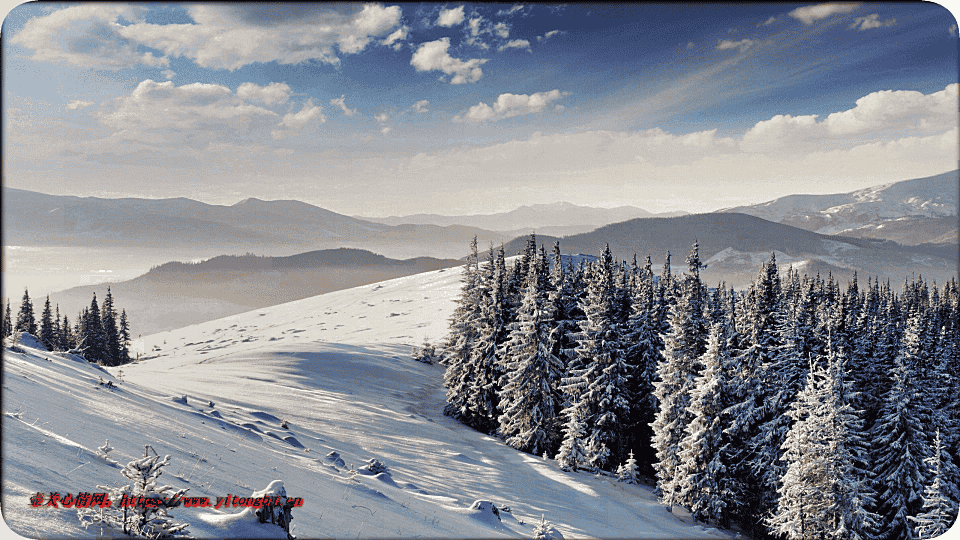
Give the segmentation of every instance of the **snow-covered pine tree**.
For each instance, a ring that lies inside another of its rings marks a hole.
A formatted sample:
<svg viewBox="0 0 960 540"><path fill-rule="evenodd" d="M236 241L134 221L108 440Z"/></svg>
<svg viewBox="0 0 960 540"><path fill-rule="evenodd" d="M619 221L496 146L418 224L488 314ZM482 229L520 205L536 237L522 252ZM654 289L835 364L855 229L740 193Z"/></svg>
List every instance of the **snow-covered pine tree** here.
<svg viewBox="0 0 960 540"><path fill-rule="evenodd" d="M541 287L541 281L536 274L542 271L542 266L531 261L517 321L511 325L510 336L501 349L501 358L505 371L506 382L500 392L499 402L502 412L499 417L499 432L509 446L538 455L546 451L555 451L560 438L560 426L557 418L553 392L554 381L562 375L562 364L552 353L552 307Z"/></svg>
<svg viewBox="0 0 960 540"><path fill-rule="evenodd" d="M162 472L162 468L169 463L169 455L162 458L154 452L150 455L151 448L147 445L143 457L129 462L121 472L132 483L121 486L97 486L101 489L108 491L113 505L107 508L87 509L78 509L78 515L85 528L92 524L98 524L117 529L130 536L153 539L186 536L188 524L177 522L170 513L169 509L177 506L188 489L177 489L171 486L157 486L157 481ZM155 504L135 504L141 497ZM123 505L124 501L134 501L128 506Z"/></svg>
<svg viewBox="0 0 960 540"><path fill-rule="evenodd" d="M559 240L553 247L553 266L550 277L550 290L548 297L554 316L554 326L552 339L553 345L552 353L559 359L563 367L563 375L566 375L570 359L576 345L573 335L579 331L576 314L579 311L576 294L571 281L573 277L572 265L569 261L565 273L561 254ZM563 401L563 391L559 388L562 384L562 379L554 381L554 395L558 414L565 405Z"/></svg>
<svg viewBox="0 0 960 540"><path fill-rule="evenodd" d="M24 332L36 336L37 332L37 325L35 319L34 309L27 288L24 293L14 330Z"/></svg>
<svg viewBox="0 0 960 540"><path fill-rule="evenodd" d="M606 468L622 461L626 454L623 426L629 418L631 396L628 395L628 383L633 367L626 362L618 338L618 330L615 318L613 268L613 261L609 246L605 246L598 260L592 266L591 277L587 285L587 293L581 305L586 317L580 324L581 334L576 352L578 368L569 372L569 379L576 384L569 384L571 401L575 401L587 428L585 447L588 461L594 470Z"/></svg>
<svg viewBox="0 0 960 540"><path fill-rule="evenodd" d="M945 480L943 475L942 466L951 460L942 442L939 430L937 430L931 449L931 455L923 461L928 470L926 476L931 479L924 490L922 497L922 512L916 516L907 516L912 524L911 538L925 540L935 538L947 532L956 521L958 514L958 504L956 498L950 497L949 490L945 490Z"/></svg>
<svg viewBox="0 0 960 540"><path fill-rule="evenodd" d="M60 327L59 344L59 349L63 351L68 351L72 349L76 346L76 341L72 326L67 316L64 315Z"/></svg>
<svg viewBox="0 0 960 540"><path fill-rule="evenodd" d="M107 357L107 349L106 336L103 328L99 306L98 306L95 293L93 293L93 299L89 308L86 310L84 319L82 340L84 348L85 358L89 361L98 363L106 361Z"/></svg>
<svg viewBox="0 0 960 540"><path fill-rule="evenodd" d="M111 289L108 285L107 293L103 301L101 311L101 324L104 334L104 342L105 346L104 355L104 363L113 366L121 364L121 348L118 328L117 325L117 314L114 304Z"/></svg>
<svg viewBox="0 0 960 540"><path fill-rule="evenodd" d="M881 516L878 532L883 538L908 538L910 527L907 517L918 515L922 506L921 495L926 482L924 460L929 457L929 449L925 437L924 412L918 380L916 356L920 345L922 317L918 307L910 316L900 352L895 359L893 369L890 374L892 385L884 395L879 417L872 432L874 444L874 485L877 495L877 513Z"/></svg>
<svg viewBox="0 0 960 540"><path fill-rule="evenodd" d="M563 416L566 420L563 430L563 440L559 451L555 458L558 462L562 471L575 471L590 467L584 449L585 428L582 413L578 402L575 402L563 410Z"/></svg>
<svg viewBox="0 0 960 540"><path fill-rule="evenodd" d="M700 278L699 246L696 242L687 260L688 272L683 278L676 304L672 307L670 321L671 331L664 339L665 345L662 358L657 367L659 381L654 383L654 393L658 401L658 410L653 423L653 442L657 460L654 464L661 501L669 507L680 503L680 478L677 473L680 462L680 442L684 435L686 427L694 417L688 409L698 370L699 359L706 351L708 332L704 310L705 289Z"/></svg>
<svg viewBox="0 0 960 540"><path fill-rule="evenodd" d="M121 312L119 327L118 331L120 344L120 363L125 364L131 361L129 348L131 340L128 319L124 308Z"/></svg>
<svg viewBox="0 0 960 540"><path fill-rule="evenodd" d="M477 336L471 351L469 366L471 370L470 385L467 393L466 406L469 411L466 423L478 430L487 433L495 433L499 423L499 393L502 382L503 371L498 354L500 346L506 339L507 332L508 316L505 312L505 301L507 272L505 262L503 246L494 254L491 246L491 263L484 270L482 292L480 299L480 314L477 327Z"/></svg>
<svg viewBox="0 0 960 540"><path fill-rule="evenodd" d="M457 420L465 421L468 415L467 401L472 380L472 371L470 367L473 346L477 338L482 290L476 236L471 243L471 254L466 261L461 277L461 287L460 296L450 321L450 332L445 344L442 364L446 366L444 380L447 402L443 413ZM493 264L492 257L488 264Z"/></svg>
<svg viewBox="0 0 960 540"><path fill-rule="evenodd" d="M637 462L632 451L629 451L628 458L618 469L617 473L619 481L629 484L637 484L639 471Z"/></svg>
<svg viewBox="0 0 960 540"><path fill-rule="evenodd" d="M10 304L8 298L3 316L2 323L0 323L0 333L3 336L0 336L0 340L5 339L13 333L13 326L11 318L11 313Z"/></svg>
<svg viewBox="0 0 960 540"><path fill-rule="evenodd" d="M50 302L49 296L48 294L45 301L44 308L41 315L41 320L39 328L40 335L38 336L45 347L49 350L55 350L56 346L56 339L53 319L53 315Z"/></svg>
<svg viewBox="0 0 960 540"><path fill-rule="evenodd" d="M727 349L727 335L725 322L719 322L711 327L706 353L699 360L703 367L692 388L688 410L693 416L692 420L685 428L685 434L679 444L679 461L676 472L678 486L677 501L687 507L698 522L728 524L727 504L734 494L730 486L728 466L731 459L726 438L723 434L724 419L722 415L729 401L726 367L729 362Z"/></svg>
<svg viewBox="0 0 960 540"><path fill-rule="evenodd" d="M640 469L644 474L653 476L652 466L656 458L651 442L653 434L651 424L655 419L657 404L653 385L657 378L657 365L661 357L664 346L657 320L657 312L654 277L650 257L647 256L644 267L638 270L631 302L631 315L626 324L621 327L620 341L624 344L627 363L635 367L629 383L632 397L629 421L627 427L627 446L637 449Z"/></svg>

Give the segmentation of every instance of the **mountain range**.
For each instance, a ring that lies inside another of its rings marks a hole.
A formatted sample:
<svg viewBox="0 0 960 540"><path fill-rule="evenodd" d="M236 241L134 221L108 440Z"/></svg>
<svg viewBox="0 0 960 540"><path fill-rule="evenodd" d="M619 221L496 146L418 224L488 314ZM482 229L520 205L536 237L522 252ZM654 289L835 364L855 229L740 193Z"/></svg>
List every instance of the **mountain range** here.
<svg viewBox="0 0 960 540"><path fill-rule="evenodd" d="M456 225L470 226L499 232L512 237L528 234L535 229L536 233L557 236L563 236L587 232L608 224L644 217L668 217L688 214L680 211L657 214L632 206L622 206L611 208L599 208L577 205L566 202L522 206L512 211L492 214L458 215L452 216L432 214L416 214L404 216L378 217L356 217L363 220L392 225L411 224L447 226Z"/></svg>

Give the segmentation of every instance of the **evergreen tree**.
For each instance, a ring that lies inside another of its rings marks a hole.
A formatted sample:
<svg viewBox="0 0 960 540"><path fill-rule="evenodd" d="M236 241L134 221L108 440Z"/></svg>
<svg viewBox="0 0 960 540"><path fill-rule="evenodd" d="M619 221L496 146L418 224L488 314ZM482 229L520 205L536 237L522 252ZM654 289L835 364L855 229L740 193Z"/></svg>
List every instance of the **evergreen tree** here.
<svg viewBox="0 0 960 540"><path fill-rule="evenodd" d="M108 365L117 365L121 364L121 347L117 322L117 316L110 287L108 286L107 294L104 299L101 311L101 324L104 334L104 363Z"/></svg>
<svg viewBox="0 0 960 540"><path fill-rule="evenodd" d="M706 353L700 359L703 369L695 380L688 409L693 416L692 420L685 428L685 434L679 445L679 461L677 472L679 492L676 499L691 510L694 520L727 524L727 504L735 495L729 476L728 464L730 460L726 438L723 434L724 419L722 415L729 401L728 386L725 374L729 360L727 350L727 338L724 321L711 327Z"/></svg>
<svg viewBox="0 0 960 540"><path fill-rule="evenodd" d="M119 328L120 352L120 363L123 364L128 363L131 361L129 348L131 340L128 321L125 310L124 308L121 312Z"/></svg>
<svg viewBox="0 0 960 540"><path fill-rule="evenodd" d="M469 416L467 402L472 381L472 372L470 364L474 345L477 338L480 313L480 298L482 294L476 236L471 243L471 254L466 261L461 277L461 290L459 299L450 322L450 334L445 344L442 364L446 365L444 384L447 391L447 404L444 410L445 414L458 420L465 421Z"/></svg>
<svg viewBox="0 0 960 540"><path fill-rule="evenodd" d="M585 428L579 402L575 402L562 411L567 421L563 430L563 441L556 457L561 469L565 471L575 471L589 467L584 447Z"/></svg>
<svg viewBox="0 0 960 540"><path fill-rule="evenodd" d="M67 316L65 314L60 326L61 330L60 339L60 350L67 351L72 350L77 345L75 336L73 332L73 329Z"/></svg>
<svg viewBox="0 0 960 540"><path fill-rule="evenodd" d="M37 327L35 319L34 309L27 290L25 288L25 291L14 330L24 332L36 336L37 334Z"/></svg>
<svg viewBox="0 0 960 540"><path fill-rule="evenodd" d="M499 432L509 446L538 455L555 449L560 436L553 393L554 381L562 375L562 364L552 353L551 323L552 319L551 306L541 288L541 280L536 276L541 270L538 264L530 263L517 323L512 324L509 340L503 345L501 356L506 372L506 383L501 390L499 403L503 412L499 417Z"/></svg>
<svg viewBox="0 0 960 540"><path fill-rule="evenodd" d="M9 298L6 303L6 307L3 316L2 322L2 326L0 326L0 332L2 332L2 336L0 336L0 339L4 339L12 335L13 331L13 327L11 318L11 314Z"/></svg>
<svg viewBox="0 0 960 540"><path fill-rule="evenodd" d="M903 340L901 351L897 356L890 377L893 384L884 396L878 420L874 427L872 436L875 442L874 466L878 513L881 517L878 531L884 538L908 538L910 527L907 517L919 515L922 505L921 496L925 482L924 460L930 456L925 436L924 414L920 391L917 387L918 379L916 356L920 340L921 314L916 310L911 316Z"/></svg>
<svg viewBox="0 0 960 540"><path fill-rule="evenodd" d="M56 337L54 329L53 316L51 309L49 294L46 299L43 311L42 311L40 327L40 333L39 337L41 341L48 350L54 350L56 347Z"/></svg>
<svg viewBox="0 0 960 540"><path fill-rule="evenodd" d="M949 461L949 456L945 456L946 450L941 441L939 429L934 439L931 455L924 460L927 470L927 475L931 480L924 490L922 498L922 512L916 516L907 516L914 526L910 537L920 540L935 538L947 532L956 521L958 513L958 507L957 500L949 496L949 491L945 489L942 466Z"/></svg>
<svg viewBox="0 0 960 540"><path fill-rule="evenodd" d="M671 312L671 332L666 336L663 356L657 367L659 381L654 386L659 408L653 424L653 440L657 461L654 465L661 500L670 508L676 504L681 504L678 470L680 463L680 442L684 436L686 427L694 418L688 408L698 372L698 360L706 351L707 331L704 310L705 289L700 279L699 271L702 267L697 243L688 258L689 273L684 276L679 297Z"/></svg>
<svg viewBox="0 0 960 540"><path fill-rule="evenodd" d="M98 363L106 361L107 357L107 346L105 333L102 324L100 311L94 292L92 301L90 306L85 312L83 327L82 339L84 347L84 355L87 360Z"/></svg>
<svg viewBox="0 0 960 540"><path fill-rule="evenodd" d="M61 320L59 310L59 305L57 304L55 308L55 312L53 318L53 333L54 337L53 342L54 344L53 349L59 351L67 350L62 347L62 333Z"/></svg>
<svg viewBox="0 0 960 540"><path fill-rule="evenodd" d="M638 469L637 462L632 451L631 451L628 458L624 464L619 467L617 473L619 481L629 484L638 484Z"/></svg>

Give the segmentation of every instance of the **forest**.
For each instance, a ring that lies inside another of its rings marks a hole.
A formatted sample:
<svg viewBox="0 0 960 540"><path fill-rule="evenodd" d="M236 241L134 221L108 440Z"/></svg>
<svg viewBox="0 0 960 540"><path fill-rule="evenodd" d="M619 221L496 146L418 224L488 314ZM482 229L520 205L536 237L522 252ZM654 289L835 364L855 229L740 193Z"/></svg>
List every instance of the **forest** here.
<svg viewBox="0 0 960 540"><path fill-rule="evenodd" d="M102 305L98 306L95 292L89 307L85 307L77 316L75 324L71 324L67 315L60 316L59 304L52 311L48 295L38 324L29 291L25 289L16 320L12 319L9 299L7 300L0 325L3 340L17 332L33 335L50 351L72 352L92 362L108 366L118 366L135 360L130 357L130 344L131 340L127 315L124 308L118 315L109 286Z"/></svg>
<svg viewBox="0 0 960 540"><path fill-rule="evenodd" d="M695 520L724 528L737 528L756 538L816 539L821 538L879 539L930 538L943 534L956 520L958 495L960 296L955 278L939 287L916 276L904 281L901 291L868 276L862 289L856 275L844 287L831 277L801 275L791 267L782 272L772 253L746 291L702 283L698 244L694 242L683 273L673 274L669 252L661 272L656 276L650 259L616 262L607 246L594 262L565 263L557 241L550 257L532 234L513 265L508 266L502 246L480 261L476 239L464 268L460 295L447 338L437 349L447 394L446 414L521 451L556 459L562 470L614 475L626 482L650 481L664 506L686 508Z"/></svg>

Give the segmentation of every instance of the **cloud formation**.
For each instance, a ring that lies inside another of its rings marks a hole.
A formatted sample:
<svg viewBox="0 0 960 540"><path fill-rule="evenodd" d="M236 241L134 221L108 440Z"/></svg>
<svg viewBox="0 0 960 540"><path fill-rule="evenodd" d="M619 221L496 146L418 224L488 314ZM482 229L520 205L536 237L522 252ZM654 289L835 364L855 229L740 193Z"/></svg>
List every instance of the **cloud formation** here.
<svg viewBox="0 0 960 540"><path fill-rule="evenodd" d="M426 113L430 111L427 108L430 102L427 100L421 100L414 103L411 107L412 110L417 113Z"/></svg>
<svg viewBox="0 0 960 540"><path fill-rule="evenodd" d="M438 26L447 27L457 26L465 20L464 6L458 6L460 7L449 9L442 9L439 14L436 23Z"/></svg>
<svg viewBox="0 0 960 540"><path fill-rule="evenodd" d="M465 61L451 57L448 52L450 45L450 38L445 37L438 40L421 44L412 57L410 62L417 71L439 71L452 76L450 83L455 84L473 83L480 79L483 74L480 66L488 61L484 59L472 59Z"/></svg>
<svg viewBox="0 0 960 540"><path fill-rule="evenodd" d="M844 14L852 12L859 7L859 3L826 3L818 5L806 6L794 9L789 15L807 25L812 24L820 20L828 18L838 14Z"/></svg>
<svg viewBox="0 0 960 540"><path fill-rule="evenodd" d="M345 103L345 95L341 95L341 98L334 98L330 100L330 104L337 106L343 111L344 115L348 116L352 116L356 115L358 111L356 108L350 109Z"/></svg>
<svg viewBox="0 0 960 540"><path fill-rule="evenodd" d="M555 89L548 92L541 92L530 95L505 93L500 95L492 106L486 104L482 102L470 108L463 118L474 123L493 120L498 120L515 116L542 112L548 105L567 95Z"/></svg>
<svg viewBox="0 0 960 540"><path fill-rule="evenodd" d="M258 101L268 105L276 105L285 103L289 100L291 93L291 89L287 84L274 82L262 87L254 83L246 82L240 85L237 90L237 97L249 101Z"/></svg>
<svg viewBox="0 0 960 540"><path fill-rule="evenodd" d="M744 38L744 39L738 41L728 40L721 40L716 47L717 50L739 49L741 53L744 52L753 46L756 42L752 40Z"/></svg>
<svg viewBox="0 0 960 540"><path fill-rule="evenodd" d="M94 102L90 101L78 100L71 100L65 107L66 110L78 110L94 105Z"/></svg>
<svg viewBox="0 0 960 540"><path fill-rule="evenodd" d="M506 49L511 48L525 49L529 52L531 52L530 46L530 42L525 39L514 39L498 47L498 51L502 52Z"/></svg>
<svg viewBox="0 0 960 540"><path fill-rule="evenodd" d="M34 50L32 58L40 61L63 62L79 66L103 69L119 69L139 66L166 67L169 63L168 57L185 57L205 68L235 70L251 63L276 61L281 64L295 64L311 60L332 64L340 62L337 54L357 54L374 39L390 34L388 45L396 44L405 34L394 35L401 19L400 7L369 4L362 6L333 7L322 4L216 4L191 5L186 8L194 23L160 25L146 22L143 18L146 7L121 4L83 4L67 7L28 21L11 42ZM151 52L140 52L140 46L160 50L166 56L158 57Z"/></svg>
<svg viewBox="0 0 960 540"><path fill-rule="evenodd" d="M851 29L859 27L859 31L894 26L897 22L895 18L889 19L885 21L879 21L879 14L875 13L862 17L858 17L854 19L854 23L847 28Z"/></svg>

